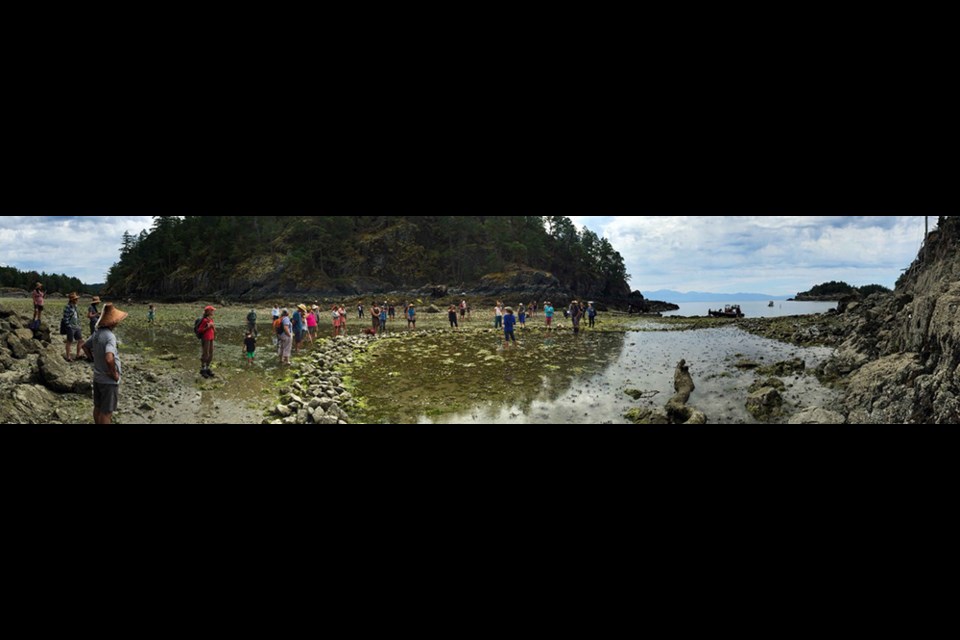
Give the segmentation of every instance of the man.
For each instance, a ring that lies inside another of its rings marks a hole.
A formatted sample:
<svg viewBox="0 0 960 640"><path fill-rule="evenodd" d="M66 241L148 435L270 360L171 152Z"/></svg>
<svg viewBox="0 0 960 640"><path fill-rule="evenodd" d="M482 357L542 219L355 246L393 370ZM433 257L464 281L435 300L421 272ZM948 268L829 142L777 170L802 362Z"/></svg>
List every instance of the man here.
<svg viewBox="0 0 960 640"><path fill-rule="evenodd" d="M247 332L252 333L254 338L258 338L257 321L257 314L255 309L252 307L247 317Z"/></svg>
<svg viewBox="0 0 960 640"><path fill-rule="evenodd" d="M94 361L94 407L93 412L95 424L108 426L112 421L112 416L117 407L119 396L119 387L122 373L114 329L129 315L115 308L113 304L108 303L104 307L97 332L83 344L83 350L89 359Z"/></svg>

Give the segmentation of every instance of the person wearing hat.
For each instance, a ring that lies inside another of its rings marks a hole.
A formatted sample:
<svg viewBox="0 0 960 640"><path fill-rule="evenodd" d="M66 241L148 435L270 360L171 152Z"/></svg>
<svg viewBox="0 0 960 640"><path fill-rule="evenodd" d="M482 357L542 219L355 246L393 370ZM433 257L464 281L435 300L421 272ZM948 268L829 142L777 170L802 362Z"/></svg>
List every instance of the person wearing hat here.
<svg viewBox="0 0 960 640"><path fill-rule="evenodd" d="M91 337L96 332L97 328L97 323L101 315L98 307L101 303L101 300L99 296L93 296L92 300L87 312L90 328Z"/></svg>
<svg viewBox="0 0 960 640"><path fill-rule="evenodd" d="M118 342L114 332L115 328L129 315L115 308L113 304L108 303L104 307L98 321L97 330L92 337L82 345L88 359L92 359L94 364L94 405L93 412L95 424L109 425L112 421L112 416L118 406L120 381L122 370L118 350Z"/></svg>
<svg viewBox="0 0 960 640"><path fill-rule="evenodd" d="M569 307L568 314L571 319L575 336L580 334L580 325L583 314L583 311L578 301L574 300Z"/></svg>
<svg viewBox="0 0 960 640"><path fill-rule="evenodd" d="M74 358L71 355L71 348L74 342L76 342L76 359L79 359L83 340L81 326L77 304L79 300L79 296L75 293L71 293L61 321L61 335L64 335L66 339L66 358L67 362L73 362Z"/></svg>
<svg viewBox="0 0 960 640"><path fill-rule="evenodd" d="M306 320L307 308L303 303L297 306L297 311L292 318L292 327L295 353L299 354L300 348L306 332Z"/></svg>
<svg viewBox="0 0 960 640"><path fill-rule="evenodd" d="M41 319L44 308L44 302L45 294L43 288L43 284L38 282L32 294L34 306L34 315L33 320L39 328L39 323Z"/></svg>
<svg viewBox="0 0 960 640"><path fill-rule="evenodd" d="M210 369L214 354L215 328L213 316L216 310L213 306L207 306L204 310L204 315L197 330L202 342L201 367L200 375L205 378L214 378L215 374Z"/></svg>
<svg viewBox="0 0 960 640"><path fill-rule="evenodd" d="M290 363L292 341L293 339L292 324L289 312L286 308L281 311L280 328L278 334L278 354L281 360L281 364L289 365Z"/></svg>

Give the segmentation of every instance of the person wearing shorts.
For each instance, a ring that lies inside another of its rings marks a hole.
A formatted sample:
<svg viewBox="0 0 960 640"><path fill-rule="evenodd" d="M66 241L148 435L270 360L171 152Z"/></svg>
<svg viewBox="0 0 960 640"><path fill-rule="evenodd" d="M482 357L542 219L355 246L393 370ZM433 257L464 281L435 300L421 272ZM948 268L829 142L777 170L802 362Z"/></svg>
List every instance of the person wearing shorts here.
<svg viewBox="0 0 960 640"><path fill-rule="evenodd" d="M554 307L552 306L550 302L545 302L543 309L546 320L546 328L552 328L552 324L555 311Z"/></svg>
<svg viewBox="0 0 960 640"><path fill-rule="evenodd" d="M114 332L115 327L129 315L117 309L109 302L104 308L100 318L97 332L83 345L83 349L89 359L94 362L93 399L94 403L93 414L95 424L110 425L118 404L122 369L118 351L118 342Z"/></svg>

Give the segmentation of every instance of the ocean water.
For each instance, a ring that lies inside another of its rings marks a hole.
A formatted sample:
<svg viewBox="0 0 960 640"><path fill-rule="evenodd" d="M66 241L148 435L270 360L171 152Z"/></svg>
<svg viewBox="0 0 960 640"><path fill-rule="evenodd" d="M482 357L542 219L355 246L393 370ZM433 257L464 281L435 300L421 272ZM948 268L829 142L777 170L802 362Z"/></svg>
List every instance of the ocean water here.
<svg viewBox="0 0 960 640"><path fill-rule="evenodd" d="M678 303L681 310L662 314L666 316L706 317L709 310L721 310L728 304L740 304L742 310L747 318L763 318L802 315L810 315L826 313L828 310L836 308L837 302L797 302L775 301L773 308L769 307L769 302L754 301L754 302L731 303L719 302L700 302Z"/></svg>

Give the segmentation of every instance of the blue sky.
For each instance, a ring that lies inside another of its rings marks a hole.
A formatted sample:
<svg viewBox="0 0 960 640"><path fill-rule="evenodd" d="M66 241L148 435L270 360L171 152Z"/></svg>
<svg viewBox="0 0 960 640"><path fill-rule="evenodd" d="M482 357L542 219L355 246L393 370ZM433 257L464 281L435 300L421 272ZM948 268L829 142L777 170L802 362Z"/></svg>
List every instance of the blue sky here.
<svg viewBox="0 0 960 640"><path fill-rule="evenodd" d="M573 216L574 220L606 236L625 257L634 288L648 291L664 289L726 293L753 292L776 295L797 293L823 281L838 279L857 285L876 283L892 286L902 270L914 259L923 238L923 216ZM0 216L0 263L26 270L65 272L89 283L102 282L109 266L116 260L124 230L136 233L152 224L149 216Z"/></svg>

